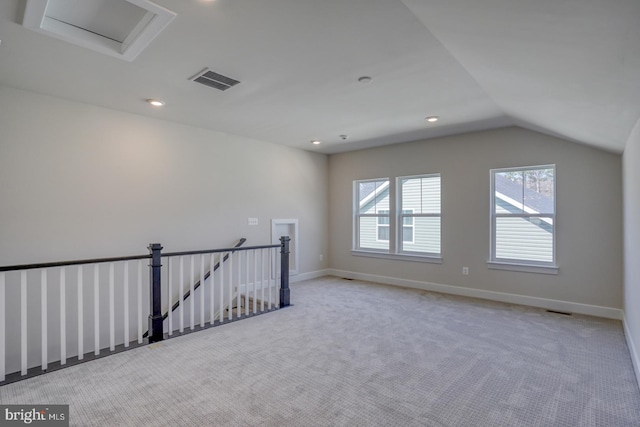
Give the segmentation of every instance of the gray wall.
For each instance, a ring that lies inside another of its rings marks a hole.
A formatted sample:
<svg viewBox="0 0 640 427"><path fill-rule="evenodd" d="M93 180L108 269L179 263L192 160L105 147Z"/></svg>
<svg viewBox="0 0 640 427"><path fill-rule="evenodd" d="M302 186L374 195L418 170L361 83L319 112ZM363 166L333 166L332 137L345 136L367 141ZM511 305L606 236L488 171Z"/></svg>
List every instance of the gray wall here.
<svg viewBox="0 0 640 427"><path fill-rule="evenodd" d="M514 127L333 155L329 157L330 231L330 264L332 268L345 271L485 290L615 308L622 308L622 219L621 156ZM352 181L358 179L393 177L423 173L442 173L442 265L351 256L352 244ZM486 262L489 256L489 169L542 164L557 164L557 261L560 269L558 276L487 269ZM469 266L470 276L462 276L462 266Z"/></svg>
<svg viewBox="0 0 640 427"><path fill-rule="evenodd" d="M328 200L327 156L234 136L40 95L0 86L0 265L145 253L148 242L161 242L167 251L229 246L241 237L248 237L248 244L265 244L271 241L271 218L299 218L299 271L303 273L326 269L326 263L318 260L327 250L327 208ZM259 218L259 226L247 226L248 217Z"/></svg>
<svg viewBox="0 0 640 427"><path fill-rule="evenodd" d="M326 268L327 260L320 261L320 254L327 254L328 198L327 156L50 97L0 86L0 265L144 254L149 243L161 242L167 251L176 251L228 247L241 237L247 237L249 246L271 243L271 219L299 219L299 273L312 273ZM8 373L19 369L19 276L9 272L6 285L7 315L7 339ZM28 288L29 366L38 365L40 358L40 271L30 271ZM49 360L57 360L59 355L59 296L58 269L51 269L48 278ZM67 348L69 357L77 354L76 269L67 270ZM84 270L84 352L93 350L93 284L91 266ZM107 266L102 264L100 272L100 345L108 345L108 291ZM148 307L147 266L143 267L142 318L146 320ZM117 303L115 310L117 343L123 342L122 304ZM130 268L130 303L132 311L137 308L134 263ZM116 303L122 298L122 265L116 265ZM131 313L131 339L135 336L137 315ZM248 217L258 218L259 226L247 226Z"/></svg>
<svg viewBox="0 0 640 427"><path fill-rule="evenodd" d="M623 157L624 203L624 304L626 332L636 370L636 374L640 383L640 252L640 122L639 120L627 143Z"/></svg>

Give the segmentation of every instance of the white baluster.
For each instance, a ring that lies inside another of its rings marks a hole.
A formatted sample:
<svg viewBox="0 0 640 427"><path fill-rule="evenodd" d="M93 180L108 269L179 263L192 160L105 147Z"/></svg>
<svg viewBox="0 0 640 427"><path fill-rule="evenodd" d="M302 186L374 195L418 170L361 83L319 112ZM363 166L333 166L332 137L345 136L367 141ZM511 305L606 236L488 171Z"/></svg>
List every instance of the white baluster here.
<svg viewBox="0 0 640 427"><path fill-rule="evenodd" d="M110 351L115 351L115 303L114 280L114 263L110 263L109 268L109 317L110 347Z"/></svg>
<svg viewBox="0 0 640 427"><path fill-rule="evenodd" d="M138 260L137 267L137 295L138 311L137 309L138 317L137 315L138 321L138 343L142 345L143 339L143 322L142 299L142 260Z"/></svg>
<svg viewBox="0 0 640 427"><path fill-rule="evenodd" d="M48 366L48 359L47 355L48 349L48 333L47 294L47 270L42 268L41 273L41 364L42 370L47 370Z"/></svg>
<svg viewBox="0 0 640 427"><path fill-rule="evenodd" d="M261 292L261 312L264 311L264 302L265 298L264 291L265 266L265 256L264 249L260 249L261 263L261 278L260 282Z"/></svg>
<svg viewBox="0 0 640 427"><path fill-rule="evenodd" d="M258 251L254 250L252 252L254 264L253 273L254 271L253 278L253 313L256 314L257 308L257 269L258 265L257 260L257 252Z"/></svg>
<svg viewBox="0 0 640 427"><path fill-rule="evenodd" d="M123 290L124 322L124 346L125 348L129 347L130 337L129 322L130 318L129 305L129 262L125 260L123 268Z"/></svg>
<svg viewBox="0 0 640 427"><path fill-rule="evenodd" d="M180 256L179 273L180 273L179 278L179 332L183 334L184 328L184 309L183 305L184 285L184 260L183 256Z"/></svg>
<svg viewBox="0 0 640 427"><path fill-rule="evenodd" d="M272 255L273 253L273 249L268 249L269 261L269 266L268 285L269 293L268 298L269 310L273 309L272 302L272 287L273 265L273 259Z"/></svg>
<svg viewBox="0 0 640 427"><path fill-rule="evenodd" d="M236 258L238 267L237 268L237 275L236 300L237 311L236 313L238 319L242 316L242 304L243 300L242 293L242 274L243 270L242 265L242 251L238 251Z"/></svg>
<svg viewBox="0 0 640 427"><path fill-rule="evenodd" d="M78 327L78 360L83 360L84 356L84 352L83 345L84 342L83 321L83 266L79 265L77 269L77 303L78 319L77 323Z"/></svg>
<svg viewBox="0 0 640 427"><path fill-rule="evenodd" d="M200 261L200 290L201 288L200 295L200 325L203 329L205 325L205 282L204 284L205 278L205 274L204 267L205 261L204 254L201 254Z"/></svg>
<svg viewBox="0 0 640 427"><path fill-rule="evenodd" d="M27 375L27 271L21 271L21 375Z"/></svg>
<svg viewBox="0 0 640 427"><path fill-rule="evenodd" d="M214 306L215 308L214 299L215 290L214 283L215 283L214 276L214 253L211 253L210 258L210 325L213 325L214 321Z"/></svg>
<svg viewBox="0 0 640 427"><path fill-rule="evenodd" d="M62 366L66 364L66 323L66 272L65 267L61 267L59 272L60 292L60 348L61 358L60 362Z"/></svg>
<svg viewBox="0 0 640 427"><path fill-rule="evenodd" d="M229 252L229 279L228 284L229 282L228 288L229 292L228 297L228 320L232 320L233 298L233 252Z"/></svg>
<svg viewBox="0 0 640 427"><path fill-rule="evenodd" d="M6 355L5 342L5 307L6 303L5 294L5 273L0 271L0 381L5 381L6 364L5 359Z"/></svg>
<svg viewBox="0 0 640 427"><path fill-rule="evenodd" d="M98 356L100 352L100 348L99 309L99 265L95 263L94 268L94 354Z"/></svg>
<svg viewBox="0 0 640 427"><path fill-rule="evenodd" d="M245 316L249 316L250 312L249 307L249 299L248 301L249 293L249 252L244 250L245 266Z"/></svg>
<svg viewBox="0 0 640 427"><path fill-rule="evenodd" d="M194 259L194 255L190 255L190 301L189 299L190 304L190 329L193 330L195 322L195 303L194 301L195 297L194 286L195 278Z"/></svg>
<svg viewBox="0 0 640 427"><path fill-rule="evenodd" d="M173 331L173 315L172 308L173 304L172 302L173 284L173 280L172 259L170 256L167 260L168 266L168 323L168 335L171 336Z"/></svg>
<svg viewBox="0 0 640 427"><path fill-rule="evenodd" d="M223 296L225 279L224 270L224 253L221 253L219 258L220 278L220 292L219 315L219 320L221 323L224 319L224 294Z"/></svg>

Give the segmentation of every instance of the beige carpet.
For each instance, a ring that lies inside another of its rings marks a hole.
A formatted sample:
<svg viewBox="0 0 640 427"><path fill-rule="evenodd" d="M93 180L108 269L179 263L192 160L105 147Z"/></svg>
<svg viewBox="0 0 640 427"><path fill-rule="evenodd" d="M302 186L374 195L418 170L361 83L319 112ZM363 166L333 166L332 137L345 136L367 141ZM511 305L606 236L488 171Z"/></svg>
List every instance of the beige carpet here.
<svg viewBox="0 0 640 427"><path fill-rule="evenodd" d="M577 315L569 317L537 309L333 278L325 278L291 285L293 307L101 359L0 388L0 404L69 403L72 426L505 426L640 426L640 396L620 322Z"/></svg>

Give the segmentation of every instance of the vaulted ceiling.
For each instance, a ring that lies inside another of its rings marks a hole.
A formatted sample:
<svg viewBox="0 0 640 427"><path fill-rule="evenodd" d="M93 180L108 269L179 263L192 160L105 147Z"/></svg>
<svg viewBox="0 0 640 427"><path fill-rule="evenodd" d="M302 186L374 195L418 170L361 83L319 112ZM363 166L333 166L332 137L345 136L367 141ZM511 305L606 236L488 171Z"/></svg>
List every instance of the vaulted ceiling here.
<svg viewBox="0 0 640 427"><path fill-rule="evenodd" d="M515 125L619 153L640 114L640 0L174 0L153 0L153 5L175 12L175 17L133 60L106 54L22 26L27 0L4 0L0 2L0 84L105 107L324 153L332 153L491 128ZM127 0L49 0L48 13L57 20L78 19L77 27L112 26L114 33L132 30L140 14ZM201 85L188 79L206 67L241 82L224 92ZM162 99L167 105L154 109L144 101L150 98ZM106 3L127 3L121 12L104 9ZM424 121L426 116L440 116L435 124ZM150 0L132 0L140 6ZM370 76L368 84L358 79Z"/></svg>

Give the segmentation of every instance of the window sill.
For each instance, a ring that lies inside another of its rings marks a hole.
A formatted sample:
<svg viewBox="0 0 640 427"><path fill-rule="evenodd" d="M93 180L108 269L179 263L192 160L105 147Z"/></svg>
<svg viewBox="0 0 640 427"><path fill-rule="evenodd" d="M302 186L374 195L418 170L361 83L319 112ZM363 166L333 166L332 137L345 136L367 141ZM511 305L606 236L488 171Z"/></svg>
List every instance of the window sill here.
<svg viewBox="0 0 640 427"><path fill-rule="evenodd" d="M407 261L440 264L442 263L442 258L440 257L409 254L394 254L390 253L369 251L357 250L352 250L350 255L357 256L384 259L400 260Z"/></svg>
<svg viewBox="0 0 640 427"><path fill-rule="evenodd" d="M520 263L514 263L494 261L487 261L487 265L489 269L493 269L522 272L554 275L558 275L559 269L557 266L552 266L536 265Z"/></svg>

